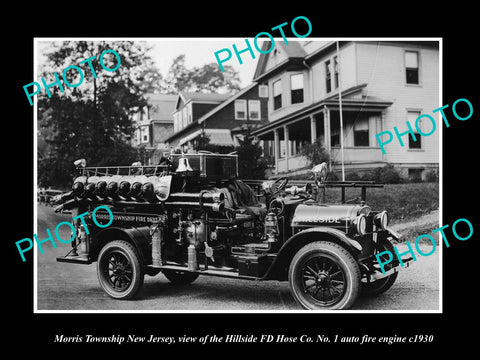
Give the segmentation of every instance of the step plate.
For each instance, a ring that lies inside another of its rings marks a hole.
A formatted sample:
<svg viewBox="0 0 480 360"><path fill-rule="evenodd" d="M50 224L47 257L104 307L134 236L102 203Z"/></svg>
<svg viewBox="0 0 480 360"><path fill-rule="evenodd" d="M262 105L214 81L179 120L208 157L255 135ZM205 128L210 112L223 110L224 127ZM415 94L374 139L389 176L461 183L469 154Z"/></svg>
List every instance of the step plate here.
<svg viewBox="0 0 480 360"><path fill-rule="evenodd" d="M73 263L82 264L90 264L93 262L86 256L77 256L67 255L69 256L58 257L56 258L57 262Z"/></svg>

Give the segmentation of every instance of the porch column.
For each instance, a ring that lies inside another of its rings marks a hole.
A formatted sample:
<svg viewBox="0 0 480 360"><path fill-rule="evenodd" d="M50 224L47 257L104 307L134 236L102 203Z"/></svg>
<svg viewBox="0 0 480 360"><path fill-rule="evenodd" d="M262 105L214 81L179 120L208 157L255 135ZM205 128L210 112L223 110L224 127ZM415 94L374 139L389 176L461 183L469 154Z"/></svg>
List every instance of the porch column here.
<svg viewBox="0 0 480 360"><path fill-rule="evenodd" d="M330 156L331 156L331 137L330 116L330 110L325 106L323 111L324 117L324 142L326 150ZM329 169L331 169L331 157L330 158L329 165Z"/></svg>
<svg viewBox="0 0 480 360"><path fill-rule="evenodd" d="M278 162L280 151L279 153L280 148L279 139L278 129L274 129L274 154L275 170L275 174L279 173L278 172Z"/></svg>
<svg viewBox="0 0 480 360"><path fill-rule="evenodd" d="M310 124L311 130L310 128L311 134L311 142L312 144L315 142L316 138L317 129L316 125L316 120L314 116L315 115L310 115Z"/></svg>
<svg viewBox="0 0 480 360"><path fill-rule="evenodd" d="M288 126L285 125L284 128L284 138L286 149L286 156L287 158L291 156L291 152L289 144L289 130Z"/></svg>
<svg viewBox="0 0 480 360"><path fill-rule="evenodd" d="M285 158L286 170L287 172L289 169L289 159L291 155L291 153L289 141L289 129L287 125L284 125L284 138L286 154Z"/></svg>

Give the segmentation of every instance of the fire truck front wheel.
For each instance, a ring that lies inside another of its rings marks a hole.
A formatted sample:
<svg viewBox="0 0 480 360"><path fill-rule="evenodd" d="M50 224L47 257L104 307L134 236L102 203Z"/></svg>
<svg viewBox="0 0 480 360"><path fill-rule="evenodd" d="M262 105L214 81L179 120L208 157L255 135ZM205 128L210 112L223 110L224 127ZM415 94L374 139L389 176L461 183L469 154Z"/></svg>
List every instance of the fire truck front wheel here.
<svg viewBox="0 0 480 360"><path fill-rule="evenodd" d="M99 254L97 264L97 273L100 284L106 293L113 298L121 300L128 300L134 298L141 288L144 280L144 273L136 250L131 243L121 240L116 240L108 243L103 247Z"/></svg>

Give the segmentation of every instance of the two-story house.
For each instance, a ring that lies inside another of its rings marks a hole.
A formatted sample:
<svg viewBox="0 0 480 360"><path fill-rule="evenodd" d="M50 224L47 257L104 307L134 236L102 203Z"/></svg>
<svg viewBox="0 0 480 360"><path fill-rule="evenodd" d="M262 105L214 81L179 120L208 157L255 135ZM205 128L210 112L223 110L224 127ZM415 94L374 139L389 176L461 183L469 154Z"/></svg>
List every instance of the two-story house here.
<svg viewBox="0 0 480 360"><path fill-rule="evenodd" d="M167 140L170 146L181 146L185 149L196 149L196 143L201 136L207 136L210 144L220 148L224 147L226 151L231 151L233 146L238 144L237 137L243 135L247 127L254 129L267 123L267 95L266 88L259 89L257 83L253 83L233 95L198 93L186 93L182 92L179 94L174 115L174 132Z"/></svg>
<svg viewBox="0 0 480 360"><path fill-rule="evenodd" d="M428 113L440 106L439 87L439 41L339 41L292 41L287 43L277 42L273 51L261 55L258 61L253 81L268 88L268 124L254 131L254 135L272 145L276 174L300 172L309 166L307 160L298 154L306 142L314 142L318 137L330 155L332 171L339 172L341 164L341 145L343 145L343 161L346 171L364 172L389 163L394 165L405 177L420 176L428 169L438 169L439 157L439 132L427 137L416 136L417 142L407 135L403 137L405 146L389 145L383 155L374 135L385 130L393 131L394 125L401 131L407 131L405 121L415 124L415 120L421 113ZM271 44L264 42L264 50L268 50ZM341 119L343 123L343 132L340 128Z"/></svg>
<svg viewBox="0 0 480 360"><path fill-rule="evenodd" d="M173 132L174 125L173 122L173 113L177 99L177 95L163 94L156 94L150 93L145 95L148 105L132 116L135 128L134 141L134 146L141 147L145 150L141 160L144 165L157 164L164 152L169 150L166 144L166 140Z"/></svg>

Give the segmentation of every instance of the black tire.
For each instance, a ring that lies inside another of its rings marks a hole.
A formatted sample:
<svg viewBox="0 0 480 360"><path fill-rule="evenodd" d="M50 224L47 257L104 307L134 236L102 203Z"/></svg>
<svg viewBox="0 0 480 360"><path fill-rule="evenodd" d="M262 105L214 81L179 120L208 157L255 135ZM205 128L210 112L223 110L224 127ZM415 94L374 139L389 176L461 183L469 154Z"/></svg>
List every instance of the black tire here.
<svg viewBox="0 0 480 360"><path fill-rule="evenodd" d="M362 282L361 287L361 291L362 295L369 296L375 296L380 294L390 289L395 282L398 276L398 272L397 272L387 277L382 278L372 282ZM379 248L380 250L375 253L380 253L384 251L389 251L394 255L394 248L392 244L386 239L380 239L379 242ZM398 265L398 261L394 259L389 263L385 265L384 270L387 271L393 267ZM374 267L379 268L378 263L375 256L374 259Z"/></svg>
<svg viewBox="0 0 480 360"><path fill-rule="evenodd" d="M99 254L97 264L97 274L100 284L107 294L113 298L121 300L128 300L134 298L141 288L144 281L144 273L136 250L131 243L121 240L116 240L108 243L102 248Z"/></svg>
<svg viewBox="0 0 480 360"><path fill-rule="evenodd" d="M313 310L327 310L348 309L353 305L359 293L361 276L358 264L354 257L343 247L334 243L323 241L317 241L308 244L300 249L295 255L291 261L288 273L290 288L294 298L303 308Z"/></svg>
<svg viewBox="0 0 480 360"><path fill-rule="evenodd" d="M199 276L199 274L197 273L189 272L175 271L171 271L165 270L163 272L166 278L171 282L176 285L186 285L191 283L196 280Z"/></svg>

